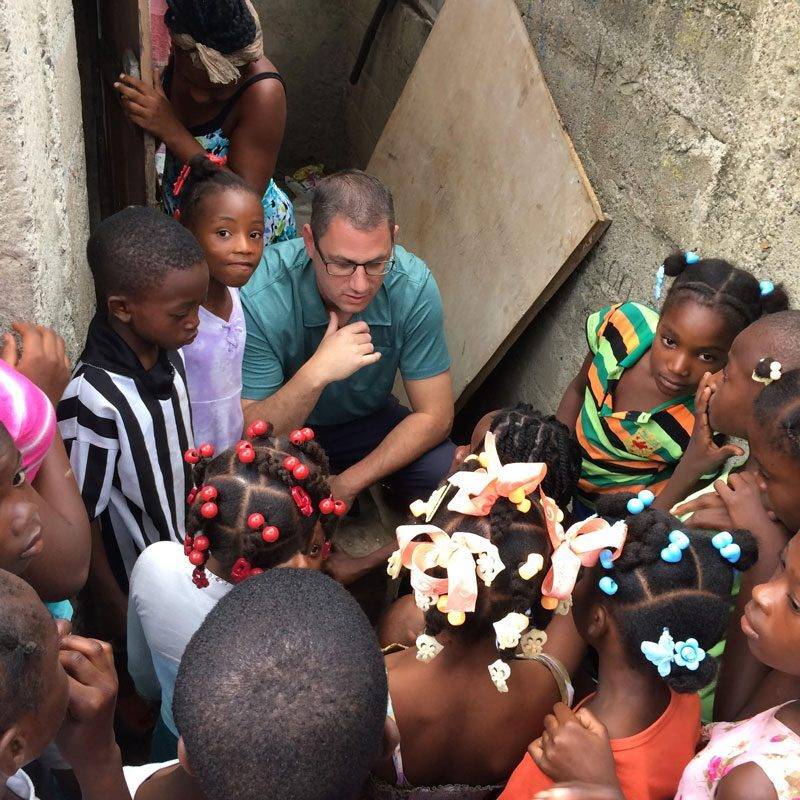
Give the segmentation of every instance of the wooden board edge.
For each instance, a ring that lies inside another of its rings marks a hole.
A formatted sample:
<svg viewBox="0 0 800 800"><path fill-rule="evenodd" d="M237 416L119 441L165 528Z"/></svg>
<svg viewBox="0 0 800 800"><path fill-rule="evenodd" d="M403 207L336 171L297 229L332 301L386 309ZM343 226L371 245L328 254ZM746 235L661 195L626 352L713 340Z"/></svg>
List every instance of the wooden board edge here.
<svg viewBox="0 0 800 800"><path fill-rule="evenodd" d="M150 6L149 0L137 0L138 6L139 39L140 47L139 60L142 79L147 84L152 86L153 78L152 44ZM144 166L146 201L148 206L155 206L157 202L157 181L155 161L156 144L153 135L143 131L144 141Z"/></svg>
<svg viewBox="0 0 800 800"><path fill-rule="evenodd" d="M603 236L613 220L601 213L593 226L576 247L533 304L518 322L486 363L460 394L455 403L455 413L459 412L482 384L533 320L584 258Z"/></svg>

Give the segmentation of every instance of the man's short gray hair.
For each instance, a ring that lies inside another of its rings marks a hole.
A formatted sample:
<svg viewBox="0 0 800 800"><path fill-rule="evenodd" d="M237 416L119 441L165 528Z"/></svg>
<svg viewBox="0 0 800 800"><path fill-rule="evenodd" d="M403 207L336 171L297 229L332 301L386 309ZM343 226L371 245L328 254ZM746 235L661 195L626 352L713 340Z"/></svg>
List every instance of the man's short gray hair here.
<svg viewBox="0 0 800 800"><path fill-rule="evenodd" d="M360 170L349 169L325 177L316 186L313 197L310 224L315 237L318 242L326 233L334 216L342 216L356 229L362 231L372 230L384 223L388 224L391 236L394 234L395 220L394 202L391 192L379 179Z"/></svg>

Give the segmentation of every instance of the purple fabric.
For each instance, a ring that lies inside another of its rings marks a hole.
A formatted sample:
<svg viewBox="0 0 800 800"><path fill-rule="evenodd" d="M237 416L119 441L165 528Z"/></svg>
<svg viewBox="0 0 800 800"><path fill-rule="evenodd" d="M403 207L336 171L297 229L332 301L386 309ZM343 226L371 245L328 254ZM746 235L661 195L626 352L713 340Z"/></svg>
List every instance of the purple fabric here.
<svg viewBox="0 0 800 800"><path fill-rule="evenodd" d="M197 338L182 350L185 361L193 424L194 440L197 445L211 442L218 453L229 448L242 437L243 417L241 406L242 367L245 339L245 324L238 289L228 288L234 303L230 319L225 321L201 306L199 310L200 322Z"/></svg>

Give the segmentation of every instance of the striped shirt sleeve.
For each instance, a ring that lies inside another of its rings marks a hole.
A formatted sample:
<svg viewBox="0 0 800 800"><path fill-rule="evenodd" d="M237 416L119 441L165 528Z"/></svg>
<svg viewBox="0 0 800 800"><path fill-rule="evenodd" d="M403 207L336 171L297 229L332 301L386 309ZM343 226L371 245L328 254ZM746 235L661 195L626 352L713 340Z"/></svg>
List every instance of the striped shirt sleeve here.
<svg viewBox="0 0 800 800"><path fill-rule="evenodd" d="M116 421L111 410L106 408L100 397L78 376L72 380L58 406L57 413L59 428L90 520L96 519L108 506L119 447Z"/></svg>

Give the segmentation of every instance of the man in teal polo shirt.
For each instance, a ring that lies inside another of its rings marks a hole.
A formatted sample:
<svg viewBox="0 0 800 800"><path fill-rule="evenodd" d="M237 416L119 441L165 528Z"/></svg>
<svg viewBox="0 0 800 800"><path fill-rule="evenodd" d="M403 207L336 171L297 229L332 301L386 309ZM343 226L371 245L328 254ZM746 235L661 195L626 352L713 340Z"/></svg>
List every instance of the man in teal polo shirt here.
<svg viewBox="0 0 800 800"><path fill-rule="evenodd" d="M241 293L247 329L243 368L243 405L246 425L258 418L270 420L280 434L309 425L331 460L333 496L350 504L359 491L378 481L388 483L405 501L427 496L449 470L455 446L447 440L453 418L453 398L440 295L435 281L425 263L395 243L397 230L391 193L377 178L352 169L323 179L315 190L310 224L303 226L302 237L266 248L260 266ZM403 407L391 393L398 368L412 409Z"/></svg>

